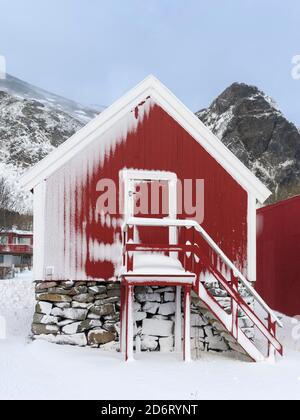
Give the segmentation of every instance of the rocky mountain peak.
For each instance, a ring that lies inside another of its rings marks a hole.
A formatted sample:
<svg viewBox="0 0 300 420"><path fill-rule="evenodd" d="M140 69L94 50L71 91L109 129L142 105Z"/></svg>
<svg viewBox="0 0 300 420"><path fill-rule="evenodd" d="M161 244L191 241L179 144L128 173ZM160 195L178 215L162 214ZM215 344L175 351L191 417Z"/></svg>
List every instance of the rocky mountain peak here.
<svg viewBox="0 0 300 420"><path fill-rule="evenodd" d="M288 121L278 109L274 101L256 87L241 83L234 83L229 87L213 102L209 108L200 111L196 114L236 156L258 177L274 192L270 202L274 202L300 193L300 134L295 125Z"/></svg>

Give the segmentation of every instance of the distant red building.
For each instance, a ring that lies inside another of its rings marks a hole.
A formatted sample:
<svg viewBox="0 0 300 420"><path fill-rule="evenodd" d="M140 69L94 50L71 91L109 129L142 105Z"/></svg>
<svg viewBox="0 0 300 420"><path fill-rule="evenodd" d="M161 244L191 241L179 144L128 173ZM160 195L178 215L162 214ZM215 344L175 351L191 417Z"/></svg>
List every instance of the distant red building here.
<svg viewBox="0 0 300 420"><path fill-rule="evenodd" d="M22 267L26 266L30 267L32 265L33 245L33 233L28 231L22 231L13 229L9 230L0 232L0 267Z"/></svg>
<svg viewBox="0 0 300 420"><path fill-rule="evenodd" d="M257 290L273 309L290 316L295 316L300 314L300 213L300 196L298 196L258 210L257 221Z"/></svg>

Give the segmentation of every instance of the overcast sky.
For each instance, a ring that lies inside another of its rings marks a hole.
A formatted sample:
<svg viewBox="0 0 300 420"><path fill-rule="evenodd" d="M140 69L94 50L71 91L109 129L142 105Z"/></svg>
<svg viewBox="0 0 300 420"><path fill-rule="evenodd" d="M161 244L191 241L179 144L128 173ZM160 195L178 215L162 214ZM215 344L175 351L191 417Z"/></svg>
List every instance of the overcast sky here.
<svg viewBox="0 0 300 420"><path fill-rule="evenodd" d="M151 73L158 77L182 100L194 111L206 106L233 81L240 81L257 85L275 99L288 118L300 125L300 81L292 78L292 57L300 54L300 0L94 0L0 0L0 54L5 56L9 73L53 92L86 104L109 105L122 94Z"/></svg>

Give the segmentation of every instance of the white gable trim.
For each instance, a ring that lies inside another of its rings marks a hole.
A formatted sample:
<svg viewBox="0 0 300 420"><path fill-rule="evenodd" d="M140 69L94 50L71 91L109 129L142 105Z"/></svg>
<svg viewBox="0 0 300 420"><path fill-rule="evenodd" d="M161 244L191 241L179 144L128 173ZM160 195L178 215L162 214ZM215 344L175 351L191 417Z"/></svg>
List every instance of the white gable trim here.
<svg viewBox="0 0 300 420"><path fill-rule="evenodd" d="M23 175L20 181L21 185L26 189L31 190L42 181L48 177L81 151L86 148L88 144L100 137L119 120L138 105L142 101L149 96L185 129L213 158L217 160L226 171L247 191L255 196L259 202L263 203L271 194L271 193L252 173L199 119L160 82L154 76L150 76L129 92L80 130L48 156Z"/></svg>

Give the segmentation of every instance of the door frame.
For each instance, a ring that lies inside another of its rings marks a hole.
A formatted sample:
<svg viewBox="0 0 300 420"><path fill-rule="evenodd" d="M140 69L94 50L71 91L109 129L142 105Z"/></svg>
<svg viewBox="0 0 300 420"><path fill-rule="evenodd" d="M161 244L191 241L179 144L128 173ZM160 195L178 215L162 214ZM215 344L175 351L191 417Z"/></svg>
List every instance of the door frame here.
<svg viewBox="0 0 300 420"><path fill-rule="evenodd" d="M134 202L133 197L130 193L134 187L134 183L140 181L163 181L168 183L169 201L169 212L168 217L172 219L177 219L177 173L151 170L129 169L123 169L120 173L120 180L123 186L120 190L121 195L120 200L123 200L124 208L124 217L126 221L133 216ZM177 231L176 227L169 227L169 238L170 244L177 244Z"/></svg>

